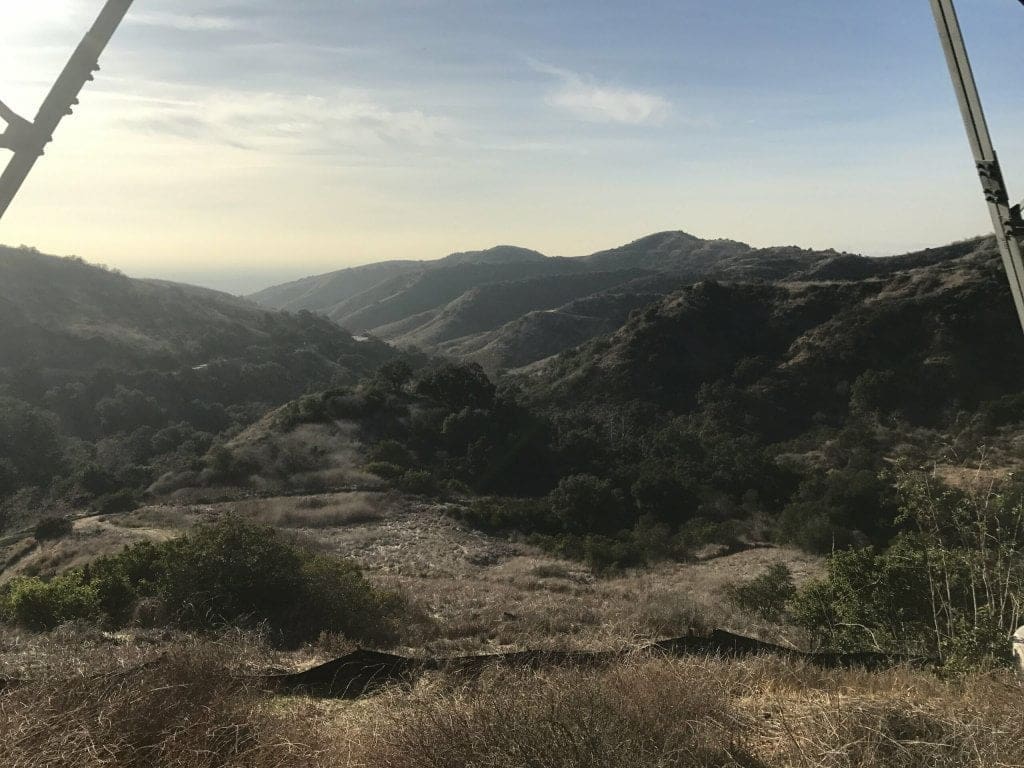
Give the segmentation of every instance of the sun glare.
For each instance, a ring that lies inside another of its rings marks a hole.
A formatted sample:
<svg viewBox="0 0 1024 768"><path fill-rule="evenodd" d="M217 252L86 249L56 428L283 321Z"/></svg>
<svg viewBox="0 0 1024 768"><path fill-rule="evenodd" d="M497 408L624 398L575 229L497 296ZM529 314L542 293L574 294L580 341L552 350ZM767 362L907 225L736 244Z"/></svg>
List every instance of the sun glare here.
<svg viewBox="0 0 1024 768"><path fill-rule="evenodd" d="M12 105L27 110L41 97L40 89L56 75L77 42L78 37L85 29L81 28L83 12L98 9L102 3L91 0L0 0L0 82L2 86L0 97Z"/></svg>
<svg viewBox="0 0 1024 768"><path fill-rule="evenodd" d="M74 18L75 12L83 4L72 0L16 0L12 3L4 4L0 11L0 27L4 30L2 37L15 40L22 40L39 32L65 26Z"/></svg>

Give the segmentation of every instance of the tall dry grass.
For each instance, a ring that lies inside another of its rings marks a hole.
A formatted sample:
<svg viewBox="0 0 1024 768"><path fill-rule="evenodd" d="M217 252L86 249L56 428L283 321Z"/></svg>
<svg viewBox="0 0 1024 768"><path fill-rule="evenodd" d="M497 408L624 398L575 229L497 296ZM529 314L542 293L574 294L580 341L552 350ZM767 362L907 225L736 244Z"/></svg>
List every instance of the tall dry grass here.
<svg viewBox="0 0 1024 768"><path fill-rule="evenodd" d="M44 671L36 658L31 682L0 692L0 764L7 768L54 768L58 766L138 768L212 768L231 765L240 768L315 768L336 765L329 753L328 730L309 706L283 707L274 705L266 692L238 674L244 651L234 644L196 644L144 661L131 653L118 665L103 665L94 651L85 657L58 659Z"/></svg>
<svg viewBox="0 0 1024 768"><path fill-rule="evenodd" d="M598 674L568 671L546 674L515 672L495 673L474 685L453 690L417 692L412 701L382 714L382 726L366 752L359 756L361 765L391 768L445 768L459 766L486 766L490 768L563 768L591 766L606 768L644 768L658 766L758 766L748 741L752 730L748 716L731 706L719 682L697 685L671 665L660 662L629 663Z"/></svg>
<svg viewBox="0 0 1024 768"><path fill-rule="evenodd" d="M499 672L473 685L451 688L423 686L409 696L393 693L379 701L372 726L356 733L358 760L351 765L393 768L460 768L464 766L569 768L629 766L633 768L789 767L858 768L1001 768L1024 765L1024 695L1010 676L986 676L956 683L944 682L927 673L905 670L882 673L824 671L813 667L767 659L732 662L710 659L669 660L639 657L604 671L543 673Z"/></svg>
<svg viewBox="0 0 1024 768"><path fill-rule="evenodd" d="M243 643L184 642L163 657L134 649L97 676L101 647L78 653L69 644L0 655L18 659L35 682L0 693L0 765L9 768L126 766L130 768L212 768L216 766L295 768L658 768L955 768L1005 768L1024 765L1024 694L1010 675L991 675L955 682L944 681L928 673L902 669L881 673L830 671L774 659L733 661L636 656L603 670L495 670L473 681L441 675L358 702L322 702L298 697L274 698L242 674L281 661ZM18 665L0 663L0 678ZM139 668L146 658L157 663Z"/></svg>

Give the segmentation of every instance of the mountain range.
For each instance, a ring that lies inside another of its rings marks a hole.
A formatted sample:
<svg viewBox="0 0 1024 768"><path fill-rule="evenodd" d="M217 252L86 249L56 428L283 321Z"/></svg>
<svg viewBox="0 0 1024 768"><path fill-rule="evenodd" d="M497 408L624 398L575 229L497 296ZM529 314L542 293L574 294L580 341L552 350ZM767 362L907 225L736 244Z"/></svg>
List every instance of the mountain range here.
<svg viewBox="0 0 1024 768"><path fill-rule="evenodd" d="M788 280L832 260L860 258L831 251L818 252L792 247L758 249L732 240L703 240L683 232L661 232L617 248L575 258L549 257L535 251L505 245L485 251L458 253L434 262L396 261L351 268L265 289L247 298L269 308L292 311L308 310L327 316L352 333L368 334L402 348L413 348L479 363L490 372L527 365L619 327L634 310L682 286L707 278L729 281Z"/></svg>

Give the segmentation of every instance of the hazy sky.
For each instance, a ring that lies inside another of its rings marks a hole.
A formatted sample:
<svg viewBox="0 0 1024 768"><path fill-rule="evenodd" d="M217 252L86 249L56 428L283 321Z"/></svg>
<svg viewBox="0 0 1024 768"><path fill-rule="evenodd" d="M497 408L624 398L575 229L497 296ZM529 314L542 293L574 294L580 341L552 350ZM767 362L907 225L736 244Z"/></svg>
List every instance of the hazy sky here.
<svg viewBox="0 0 1024 768"><path fill-rule="evenodd" d="M102 75L90 86L0 227L0 241L104 262L134 275L185 279L239 290L359 263L391 258L435 258L451 252L513 242L558 255L579 255L666 228L760 244L795 244L876 254L904 251L982 233L989 226L926 0L408 0L138 0L104 59ZM0 0L0 98L31 116L103 0ZM1024 9L1014 0L957 1L1011 187L1024 196L1024 53Z"/></svg>

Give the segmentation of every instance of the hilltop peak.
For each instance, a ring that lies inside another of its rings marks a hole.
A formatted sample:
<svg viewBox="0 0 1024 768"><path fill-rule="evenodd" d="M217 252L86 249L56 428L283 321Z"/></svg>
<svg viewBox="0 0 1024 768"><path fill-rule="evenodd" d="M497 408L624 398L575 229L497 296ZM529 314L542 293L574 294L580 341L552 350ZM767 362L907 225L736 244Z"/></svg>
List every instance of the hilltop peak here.
<svg viewBox="0 0 1024 768"><path fill-rule="evenodd" d="M535 250L509 245L501 245L485 250L454 253L436 262L440 265L449 266L467 264L502 264L523 263L543 261L549 257Z"/></svg>

